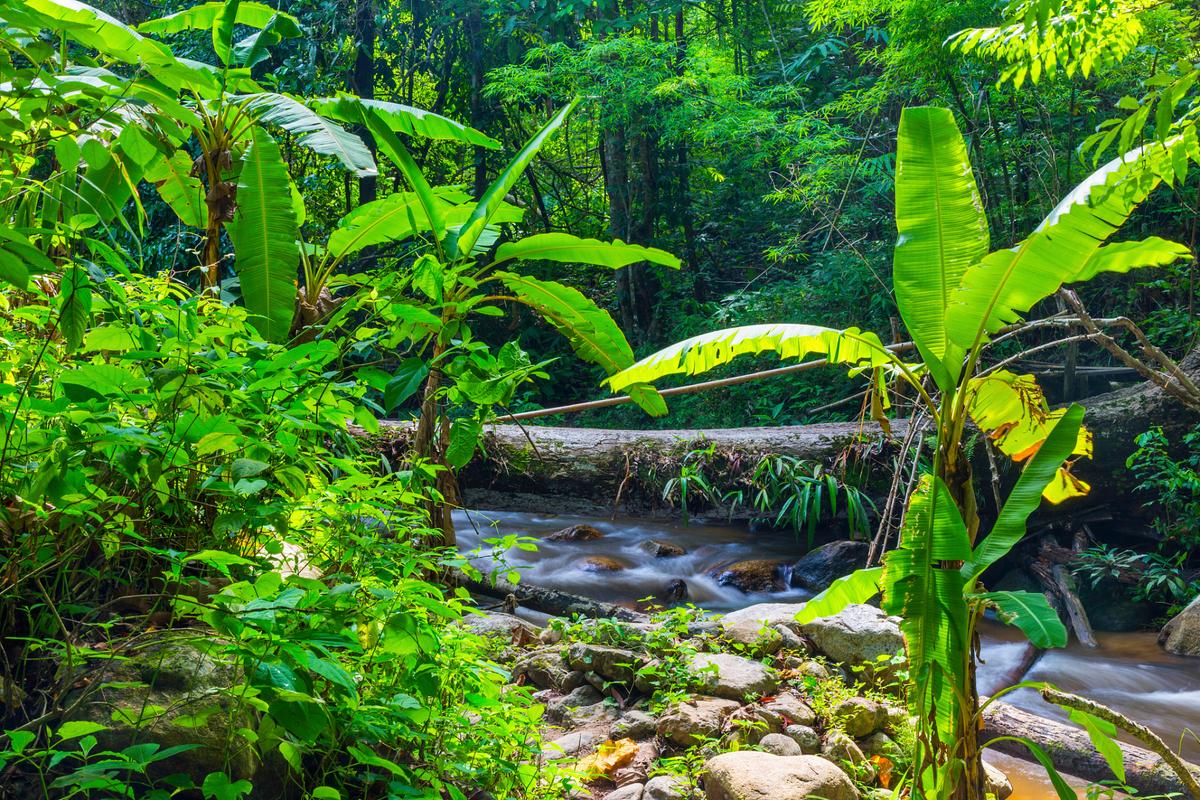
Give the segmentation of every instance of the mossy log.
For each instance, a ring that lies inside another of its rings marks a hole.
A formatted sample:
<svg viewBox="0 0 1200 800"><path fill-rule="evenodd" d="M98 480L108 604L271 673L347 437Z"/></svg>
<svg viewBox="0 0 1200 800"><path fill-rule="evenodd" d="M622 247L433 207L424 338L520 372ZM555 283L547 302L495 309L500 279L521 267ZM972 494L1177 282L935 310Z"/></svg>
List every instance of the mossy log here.
<svg viewBox="0 0 1200 800"><path fill-rule="evenodd" d="M1020 742L999 737L1022 737L1032 741L1043 749L1058 770L1088 781L1113 780L1113 774L1104 758L1098 753L1086 732L1081 728L1046 718L997 700L984 710L984 727L980 741L987 742L999 738L990 748L1024 759L1033 760L1028 748ZM1149 750L1121 742L1127 784L1143 795L1178 793L1185 798L1190 797L1179 778L1162 758ZM1200 767L1189 765L1193 772L1200 777Z"/></svg>

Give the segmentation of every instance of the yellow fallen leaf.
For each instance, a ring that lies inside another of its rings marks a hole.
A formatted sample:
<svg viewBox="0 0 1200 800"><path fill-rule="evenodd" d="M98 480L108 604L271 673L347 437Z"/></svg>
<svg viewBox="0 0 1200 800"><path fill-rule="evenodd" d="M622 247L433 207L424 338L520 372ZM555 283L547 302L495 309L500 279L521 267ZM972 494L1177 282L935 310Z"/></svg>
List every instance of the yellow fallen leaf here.
<svg viewBox="0 0 1200 800"><path fill-rule="evenodd" d="M595 753L580 760L577 765L577 769L581 772L609 777L617 770L629 764L636 757L638 750L638 744L631 739L626 738L617 741L609 740L601 744Z"/></svg>

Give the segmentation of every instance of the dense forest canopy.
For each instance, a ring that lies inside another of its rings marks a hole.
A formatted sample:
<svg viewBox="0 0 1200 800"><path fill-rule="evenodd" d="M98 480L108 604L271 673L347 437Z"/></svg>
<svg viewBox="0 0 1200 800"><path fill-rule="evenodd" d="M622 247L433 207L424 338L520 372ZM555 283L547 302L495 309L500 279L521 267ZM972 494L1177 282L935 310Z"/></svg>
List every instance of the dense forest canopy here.
<svg viewBox="0 0 1200 800"><path fill-rule="evenodd" d="M1200 209L1200 20L1193 3L1060 0L937 3L926 0L530 0L218 0L0 0L0 486L0 798L364 798L690 800L1045 797L1199 796L1195 658L1200 656L1200 337L1195 260ZM1010 762L990 763L1002 751L1038 764L1034 779Z"/></svg>

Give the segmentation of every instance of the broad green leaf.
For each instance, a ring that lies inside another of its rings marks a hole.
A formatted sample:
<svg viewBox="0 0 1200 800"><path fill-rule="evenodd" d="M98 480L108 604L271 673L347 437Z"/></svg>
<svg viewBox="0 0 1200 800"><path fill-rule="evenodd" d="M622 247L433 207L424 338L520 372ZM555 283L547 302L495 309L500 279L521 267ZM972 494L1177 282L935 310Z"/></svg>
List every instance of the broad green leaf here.
<svg viewBox="0 0 1200 800"><path fill-rule="evenodd" d="M877 366L896 362L875 334L854 328L839 330L810 325L788 324L767 324L731 328L699 335L667 347L641 360L604 381L614 393L636 383L652 383L665 376L676 374L696 375L725 364L742 355L754 355L769 351L777 353L781 359L798 358L811 354L824 354L831 363Z"/></svg>
<svg viewBox="0 0 1200 800"><path fill-rule="evenodd" d="M125 63L136 64L146 40L135 31L104 11L76 0L24 0L18 5L64 23L61 27L68 37Z"/></svg>
<svg viewBox="0 0 1200 800"><path fill-rule="evenodd" d="M421 358L413 357L404 360L384 388L384 400L383 405L385 413L390 413L398 406L418 391L429 372L428 363Z"/></svg>
<svg viewBox="0 0 1200 800"><path fill-rule="evenodd" d="M998 608L1001 620L1020 629L1035 647L1044 649L1064 647L1067 643L1067 632L1056 612L1050 605L1044 594L1024 591L999 591L974 595L974 597L993 603Z"/></svg>
<svg viewBox="0 0 1200 800"><path fill-rule="evenodd" d="M1075 449L1084 414L1084 408L1074 403L1055 424L1038 450L1029 461L1009 495L988 535L982 539L961 569L969 587L990 566L1007 554L1025 536L1027 519L1040 504L1043 493L1063 463Z"/></svg>
<svg viewBox="0 0 1200 800"><path fill-rule="evenodd" d="M516 259L588 264L616 269L640 262L645 261L673 268L680 267L680 260L673 255L660 249L622 242L618 240L611 242L581 238L565 233L552 232L528 236L517 241L504 243L496 250L495 263Z"/></svg>
<svg viewBox="0 0 1200 800"><path fill-rule="evenodd" d="M633 362L633 353L624 335L608 313L575 289L558 283L506 272L495 272L494 277L502 282L519 300L539 313L568 340L576 354L586 361L600 365L608 375L612 375Z"/></svg>
<svg viewBox="0 0 1200 800"><path fill-rule="evenodd" d="M1123 751L1116 740L1117 730L1114 724L1080 709L1069 709L1068 714L1069 718L1085 729L1097 750L1105 759L1114 775L1123 785L1126 781L1126 774Z"/></svg>
<svg viewBox="0 0 1200 800"><path fill-rule="evenodd" d="M340 259L370 246L400 241L409 238L419 231L428 229L427 219L422 210L420 198L413 192L399 192L362 205L342 218L328 239L327 252L331 258ZM435 207L446 207L450 204L434 196Z"/></svg>
<svg viewBox="0 0 1200 800"><path fill-rule="evenodd" d="M177 13L147 21L137 26L137 30L144 33L165 34L174 33L186 30L206 30L211 29L225 9L226 4L222 2L209 2L193 6ZM300 23L297 18L279 11L264 3L244 1L238 4L235 20L236 24L261 29L266 26L277 16L287 19L294 27L295 35L301 35Z"/></svg>
<svg viewBox="0 0 1200 800"><path fill-rule="evenodd" d="M474 417L461 417L454 420L451 425L449 442L445 453L446 463L457 470L464 467L470 460L474 453L479 438L482 433L482 423Z"/></svg>
<svg viewBox="0 0 1200 800"><path fill-rule="evenodd" d="M260 122L276 126L297 136L299 144L321 154L334 156L347 168L360 177L376 175L377 171L374 159L366 146L359 137L332 121L315 112L300 101L286 95L275 93L260 93L240 96L235 99L244 102L243 108Z"/></svg>
<svg viewBox="0 0 1200 800"><path fill-rule="evenodd" d="M351 124L361 123L366 125L369 118L375 117L389 132L434 139L451 140L497 150L501 146L498 141L472 128L430 111L387 101L344 95L338 97L318 99L312 102L315 109L329 117Z"/></svg>
<svg viewBox="0 0 1200 800"><path fill-rule="evenodd" d="M433 232L435 240L440 242L445 233L445 224L434 193L426 178L407 149L392 130L385 124L377 113L360 109L361 119L373 136L379 149L392 161L404 176L420 201L426 223Z"/></svg>
<svg viewBox="0 0 1200 800"><path fill-rule="evenodd" d="M58 728L55 732L54 737L56 741L60 742L96 733L108 729L105 725L89 721L81 720L73 720L65 723Z"/></svg>
<svg viewBox="0 0 1200 800"><path fill-rule="evenodd" d="M1033 756L1046 771L1048 777L1057 795L1060 800L1078 800L1078 795L1058 772L1054 766L1053 762L1044 750L1036 743L1024 737L1001 737L1024 744Z"/></svg>
<svg viewBox="0 0 1200 800"><path fill-rule="evenodd" d="M286 339L294 317L296 290L296 274L299 258L297 222L288 187L288 174L277 144L264 130L254 129L250 147L243 156L238 188L238 207L232 237L236 257L234 266L240 280L243 299L250 313L252 323L265 339L278 342Z"/></svg>
<svg viewBox="0 0 1200 800"><path fill-rule="evenodd" d="M967 350L1004 326L1016 322L1038 302L1054 293L1064 284L1087 279L1101 271L1122 272L1145 266L1159 265L1190 256L1186 247L1161 240L1148 240L1134 246L1123 244L1110 249L1101 247L1160 182L1163 174L1171 173L1172 151L1187 144L1180 137L1164 144L1152 143L1116 158L1092 174L1064 198L1029 237L1013 249L993 252L965 273L947 316L947 332L952 342Z"/></svg>
<svg viewBox="0 0 1200 800"><path fill-rule="evenodd" d="M212 28L212 38L214 50L222 64L231 65L231 54L233 41L233 33L237 20L241 0L225 0L224 7L217 16Z"/></svg>
<svg viewBox="0 0 1200 800"><path fill-rule="evenodd" d="M919 107L903 109L898 135L896 161L895 200L898 237L894 252L893 279L897 303L907 328L939 387L947 391L956 381L962 365L963 349L953 346L946 333L946 312L966 270L988 254L990 232L963 139L951 112L945 108Z"/></svg>
<svg viewBox="0 0 1200 800"><path fill-rule="evenodd" d="M879 593L883 569L879 567L862 569L836 579L824 590L807 601L796 616L796 621L802 625L818 618L836 615L846 607L853 604L865 603Z"/></svg>
<svg viewBox="0 0 1200 800"><path fill-rule="evenodd" d="M150 165L145 174L145 179L155 184L161 197L172 209L184 224L192 227L203 228L207 223L207 206L205 200L204 189L199 179L191 174L192 161L187 152L180 150L174 152L168 157L161 157Z"/></svg>
<svg viewBox="0 0 1200 800"><path fill-rule="evenodd" d="M447 249L451 257L465 257L470 255L498 207L542 148L563 124L567 116L578 103L577 98L566 105L529 141L485 192L463 225L448 237Z"/></svg>
<svg viewBox="0 0 1200 800"><path fill-rule="evenodd" d="M75 350L81 346L91 319L92 303L91 281L85 269L79 266L71 266L66 270L60 285L59 307L60 311L58 328L69 350Z"/></svg>
<svg viewBox="0 0 1200 800"><path fill-rule="evenodd" d="M233 48L233 60L237 65L247 68L251 68L269 57L268 48L287 38L294 38L302 35L301 29L289 15L276 13L262 29L236 43Z"/></svg>
<svg viewBox="0 0 1200 800"><path fill-rule="evenodd" d="M239 800L249 794L253 787L250 781L243 779L233 781L225 772L211 772L204 779L201 788L205 800Z"/></svg>
<svg viewBox="0 0 1200 800"><path fill-rule="evenodd" d="M884 561L882 610L900 618L916 694L915 703L919 716L935 719L937 736L946 744L954 743L960 734L959 725L964 716L957 683L968 657L968 611L964 593L965 581L957 568L941 564L965 561L970 555L969 535L958 508L941 479L924 474L910 499L900 536L899 547L886 555Z"/></svg>

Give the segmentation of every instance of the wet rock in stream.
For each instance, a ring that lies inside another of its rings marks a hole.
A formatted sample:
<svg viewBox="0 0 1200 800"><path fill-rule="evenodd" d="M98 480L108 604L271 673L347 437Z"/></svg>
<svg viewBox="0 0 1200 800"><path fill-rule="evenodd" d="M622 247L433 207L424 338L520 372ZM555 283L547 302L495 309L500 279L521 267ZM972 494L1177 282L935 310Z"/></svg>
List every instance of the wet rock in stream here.
<svg viewBox="0 0 1200 800"><path fill-rule="evenodd" d="M786 562L772 559L750 559L716 567L708 571L709 576L716 580L718 584L735 588L747 594L783 591L788 587L785 578Z"/></svg>
<svg viewBox="0 0 1200 800"><path fill-rule="evenodd" d="M835 580L865 566L870 545L866 542L852 541L836 541L817 547L810 551L793 564L791 571L791 584L815 593L823 591Z"/></svg>
<svg viewBox="0 0 1200 800"><path fill-rule="evenodd" d="M579 569L586 572L600 573L607 572L617 572L625 570L628 565L615 557L598 555L593 555L582 558L574 564Z"/></svg>
<svg viewBox="0 0 1200 800"><path fill-rule="evenodd" d="M594 527L584 524L577 524L561 529L546 536L544 540L552 542L584 542L597 540L603 538L604 534Z"/></svg>
<svg viewBox="0 0 1200 800"><path fill-rule="evenodd" d="M671 558L683 556L687 554L687 550L681 546L671 543L653 539L645 541L640 545L641 549L645 551L656 558Z"/></svg>

